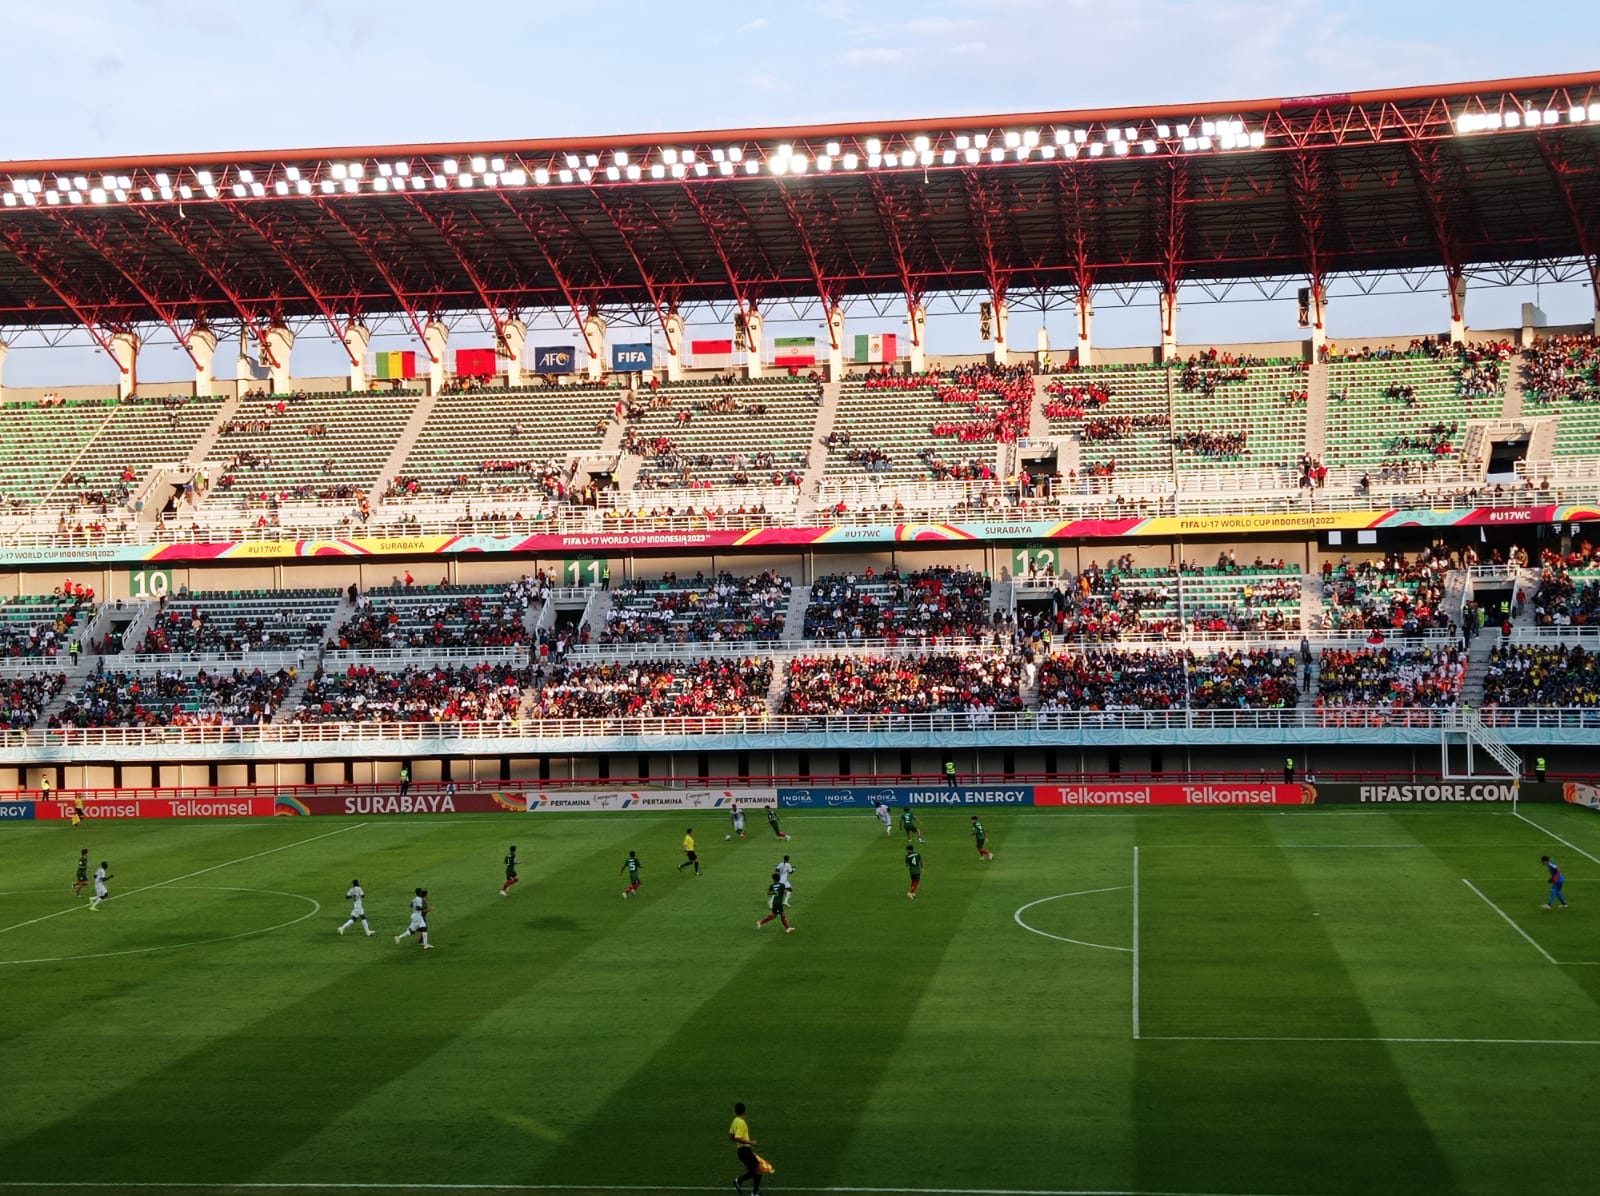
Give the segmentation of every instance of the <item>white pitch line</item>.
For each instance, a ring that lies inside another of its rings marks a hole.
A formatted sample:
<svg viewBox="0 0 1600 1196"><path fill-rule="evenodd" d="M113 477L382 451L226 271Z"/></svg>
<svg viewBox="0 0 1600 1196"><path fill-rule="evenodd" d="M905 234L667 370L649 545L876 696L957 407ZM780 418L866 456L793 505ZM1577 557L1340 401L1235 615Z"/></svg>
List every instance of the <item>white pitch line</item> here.
<svg viewBox="0 0 1600 1196"><path fill-rule="evenodd" d="M296 898L313 906L310 912L293 919L263 928L207 939L167 945L57 957L10 960L0 960L0 967L69 962L172 951L233 941L262 935L294 925L316 916L321 912L320 902L308 896L280 891L222 886L196 886L202 890L213 887L216 891L249 893Z"/></svg>
<svg viewBox="0 0 1600 1196"><path fill-rule="evenodd" d="M1519 811L1512 811L1514 816L1534 827L1551 838L1593 862L1600 864L1600 858L1592 854L1540 824L1528 818Z"/></svg>
<svg viewBox="0 0 1600 1196"><path fill-rule="evenodd" d="M1558 962L1551 954L1519 925L1503 910L1480 890L1469 879L1463 878L1463 883L1495 912L1548 962L1554 965Z"/></svg>
<svg viewBox="0 0 1600 1196"><path fill-rule="evenodd" d="M0 1181L0 1189L134 1191L151 1189L225 1191L338 1191L432 1192L564 1192L701 1193L724 1192L726 1188L715 1186L616 1184L507 1184L330 1182L246 1182L213 1184L187 1181L172 1183L143 1182L21 1181ZM785 1187L785 1191L838 1196L1282 1196L1269 1193L1212 1193L1185 1191L1133 1189L984 1189L844 1186L808 1187Z"/></svg>
<svg viewBox="0 0 1600 1196"><path fill-rule="evenodd" d="M1014 913L1014 921L1025 930L1040 936L1067 943L1092 948L1125 953L1130 952L1133 948L1091 942L1067 937L1040 930L1023 920L1022 914L1033 907L1051 901L1087 895L1126 890L1130 885L1120 885L1053 895L1030 902L1018 908Z"/></svg>
<svg viewBox="0 0 1600 1196"><path fill-rule="evenodd" d="M1600 1039L1465 1038L1447 1037L1387 1036L1268 1036L1224 1035L1192 1036L1150 1036L1143 1041L1158 1042L1316 1043L1375 1044L1496 1045L1575 1046L1600 1047Z"/></svg>
<svg viewBox="0 0 1600 1196"><path fill-rule="evenodd" d="M358 829L368 824L363 822L283 845L206 867L181 876L133 889L107 897L106 901L116 900L190 879L224 868ZM0 935L86 908L86 905L75 905L35 918L0 928Z"/></svg>
<svg viewBox="0 0 1600 1196"><path fill-rule="evenodd" d="M1137 1041L1141 1037L1140 1014L1140 922L1139 889L1139 848L1136 844L1133 849L1132 900L1132 1038Z"/></svg>

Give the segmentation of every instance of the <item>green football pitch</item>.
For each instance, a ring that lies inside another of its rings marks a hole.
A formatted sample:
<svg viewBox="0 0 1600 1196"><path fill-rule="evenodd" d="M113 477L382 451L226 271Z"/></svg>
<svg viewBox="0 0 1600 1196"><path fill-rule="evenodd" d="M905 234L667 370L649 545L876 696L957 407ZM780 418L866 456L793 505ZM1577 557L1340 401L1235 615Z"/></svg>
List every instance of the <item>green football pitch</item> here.
<svg viewBox="0 0 1600 1196"><path fill-rule="evenodd" d="M13 1192L727 1192L738 1169L727 1135L734 1100L743 1100L779 1192L1293 1194L1594 1191L1591 1131L1600 1090L1600 819L1574 808L1387 808L984 813L996 861L979 862L961 810L927 812L923 891L908 901L901 833L886 837L867 811L794 814L783 845L757 819L748 841L727 841L724 815L556 815L7 826L0 838L0 1196ZM792 935L756 927L771 869L786 850L796 862ZM69 891L79 847L112 864L112 897L95 913ZM431 890L434 951L394 943L416 885ZM376 937L336 934L352 877L364 884ZM1570 911L1544 912L1543 853L1568 870ZM619 866L630 848L645 862L643 893L624 901ZM684 824L695 823L705 874L677 871ZM498 896L507 843L520 846L522 884Z"/></svg>

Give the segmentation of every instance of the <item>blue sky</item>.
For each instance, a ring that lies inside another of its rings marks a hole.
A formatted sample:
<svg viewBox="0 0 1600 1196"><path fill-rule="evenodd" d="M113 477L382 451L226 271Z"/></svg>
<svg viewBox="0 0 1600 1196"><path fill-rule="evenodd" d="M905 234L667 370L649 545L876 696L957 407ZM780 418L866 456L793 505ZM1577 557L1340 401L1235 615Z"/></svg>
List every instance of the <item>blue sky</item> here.
<svg viewBox="0 0 1600 1196"><path fill-rule="evenodd" d="M13 159L575 135L1268 97L1584 70L1600 66L1600 21L1591 5L1555 0L1525 10L1501 3L1319 3L1308 0L1113 0L903 0L645 4L598 0L577 4L389 0L381 4L288 0L269 7L188 0L89 0L57 5L20 0L6 6L8 111L0 153ZM1294 335L1292 301L1184 310L1184 340ZM1444 300L1433 291L1404 301L1371 299L1332 309L1334 332L1351 336L1440 325ZM1154 340L1154 313L1101 307L1096 339L1120 345ZM1469 308L1470 323L1482 327L1513 322L1525 295L1491 291ZM1589 305L1582 287L1546 288L1539 300L1555 320L1583 320ZM5 366L8 384L49 373L46 351L20 351ZM977 348L966 319L930 327L931 348ZM148 366L178 376L188 358L162 351ZM309 344L296 350L297 372L313 372L321 353ZM1012 339L1030 348L1038 319L1030 315ZM1054 341L1070 343L1070 316L1050 322Z"/></svg>

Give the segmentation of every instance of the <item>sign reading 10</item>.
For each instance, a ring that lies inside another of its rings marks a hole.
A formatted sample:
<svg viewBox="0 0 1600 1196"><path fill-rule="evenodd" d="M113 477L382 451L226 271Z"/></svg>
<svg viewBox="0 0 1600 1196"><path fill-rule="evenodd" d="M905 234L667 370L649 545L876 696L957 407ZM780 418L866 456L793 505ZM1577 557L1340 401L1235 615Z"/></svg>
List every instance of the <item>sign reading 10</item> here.
<svg viewBox="0 0 1600 1196"><path fill-rule="evenodd" d="M130 595L136 599L161 599L173 592L173 573L171 569L146 568L131 570L130 575Z"/></svg>

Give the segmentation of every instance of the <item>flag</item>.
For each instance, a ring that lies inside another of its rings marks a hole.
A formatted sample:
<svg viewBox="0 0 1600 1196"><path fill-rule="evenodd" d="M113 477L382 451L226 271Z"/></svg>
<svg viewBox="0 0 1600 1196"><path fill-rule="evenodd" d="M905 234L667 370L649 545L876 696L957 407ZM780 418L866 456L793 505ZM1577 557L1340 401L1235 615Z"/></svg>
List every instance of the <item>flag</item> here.
<svg viewBox="0 0 1600 1196"><path fill-rule="evenodd" d="M374 354L375 367L373 372L375 377L381 379L408 379L416 377L416 353L412 351L387 351Z"/></svg>
<svg viewBox="0 0 1600 1196"><path fill-rule="evenodd" d="M694 368L715 369L730 367L733 363L733 340L698 340L690 342L691 360Z"/></svg>
<svg viewBox="0 0 1600 1196"><path fill-rule="evenodd" d="M455 353L456 373L457 377L486 377L494 375L498 371L496 350L490 348L458 348Z"/></svg>
<svg viewBox="0 0 1600 1196"><path fill-rule="evenodd" d="M774 339L773 365L781 367L813 366L816 360L815 337L780 337Z"/></svg>
<svg viewBox="0 0 1600 1196"><path fill-rule="evenodd" d="M856 336L854 362L863 364L872 363L893 363L897 358L897 342L896 334L861 334Z"/></svg>

